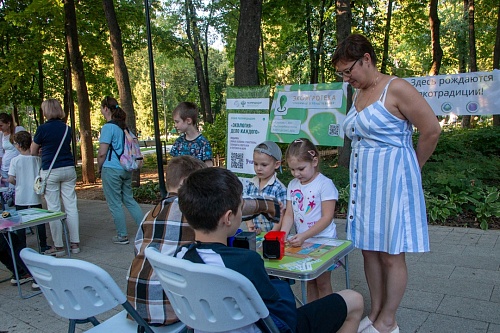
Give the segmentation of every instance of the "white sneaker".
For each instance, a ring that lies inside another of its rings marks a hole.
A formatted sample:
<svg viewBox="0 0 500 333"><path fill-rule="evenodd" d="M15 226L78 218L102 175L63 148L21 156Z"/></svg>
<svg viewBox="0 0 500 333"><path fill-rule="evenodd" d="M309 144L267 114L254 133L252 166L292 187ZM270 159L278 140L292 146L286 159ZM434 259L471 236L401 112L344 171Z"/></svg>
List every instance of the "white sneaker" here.
<svg viewBox="0 0 500 333"><path fill-rule="evenodd" d="M24 276L19 278L19 283L21 285L34 280L33 279L30 275L26 275ZM11 285L16 286L18 282L18 280L14 279L16 278L14 277L10 279Z"/></svg>
<svg viewBox="0 0 500 333"><path fill-rule="evenodd" d="M40 288L38 284L34 282L33 282L31 286L32 290L40 290Z"/></svg>

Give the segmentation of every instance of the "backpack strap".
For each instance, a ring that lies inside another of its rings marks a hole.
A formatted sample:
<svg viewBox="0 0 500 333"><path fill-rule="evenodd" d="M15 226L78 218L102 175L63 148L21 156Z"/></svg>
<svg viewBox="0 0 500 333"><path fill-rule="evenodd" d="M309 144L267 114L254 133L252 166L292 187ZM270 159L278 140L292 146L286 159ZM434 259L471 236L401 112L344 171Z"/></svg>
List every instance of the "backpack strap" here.
<svg viewBox="0 0 500 333"><path fill-rule="evenodd" d="M120 159L120 158L123 153L122 151L122 154L118 154L114 148L113 149L112 143L110 143L108 149L108 161L111 161L112 155L112 151L114 152L118 159L119 161ZM119 126L118 122L114 120L111 120L106 123L108 123L113 124L117 126L121 129L122 129L123 134L123 148L125 144L125 129L128 130L127 126L124 130Z"/></svg>

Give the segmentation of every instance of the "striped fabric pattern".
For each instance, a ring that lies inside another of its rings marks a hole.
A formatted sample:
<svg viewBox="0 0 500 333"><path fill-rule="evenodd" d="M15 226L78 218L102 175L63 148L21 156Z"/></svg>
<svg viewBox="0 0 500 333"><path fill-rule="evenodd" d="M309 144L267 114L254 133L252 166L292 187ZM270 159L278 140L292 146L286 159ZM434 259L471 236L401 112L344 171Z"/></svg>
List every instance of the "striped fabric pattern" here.
<svg viewBox="0 0 500 333"><path fill-rule="evenodd" d="M353 106L346 118L343 127L346 134L352 141L352 149L350 167L350 196L347 220L347 236L357 248L396 254L403 252L429 252L429 241L426 212L420 170L412 141L413 126L409 121L400 119L391 114L384 106L386 93L389 86L389 81L378 101L359 112Z"/></svg>

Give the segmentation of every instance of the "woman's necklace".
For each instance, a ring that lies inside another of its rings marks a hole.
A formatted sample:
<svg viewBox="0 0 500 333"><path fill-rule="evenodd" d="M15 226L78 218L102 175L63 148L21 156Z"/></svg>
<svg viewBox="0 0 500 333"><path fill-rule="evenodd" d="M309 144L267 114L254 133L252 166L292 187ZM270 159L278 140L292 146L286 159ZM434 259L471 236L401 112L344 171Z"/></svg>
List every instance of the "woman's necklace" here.
<svg viewBox="0 0 500 333"><path fill-rule="evenodd" d="M368 88L360 90L360 94L363 93L364 105L362 108L358 108L358 111L362 111L363 110L367 107L369 103L373 92L378 82L379 76L377 73L376 77L372 83ZM365 99L364 97L365 93L368 89L369 91L368 95ZM358 103L358 106L362 104L360 103Z"/></svg>

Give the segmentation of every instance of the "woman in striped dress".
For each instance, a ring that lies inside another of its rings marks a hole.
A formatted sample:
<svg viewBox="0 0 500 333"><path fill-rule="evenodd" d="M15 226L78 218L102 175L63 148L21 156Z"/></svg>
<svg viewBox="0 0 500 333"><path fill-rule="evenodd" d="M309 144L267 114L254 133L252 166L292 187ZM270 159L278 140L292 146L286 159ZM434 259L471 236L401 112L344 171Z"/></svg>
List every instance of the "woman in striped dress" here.
<svg viewBox="0 0 500 333"><path fill-rule="evenodd" d="M406 252L429 252L429 243L426 213L420 171L434 150L440 134L440 127L434 113L426 101L412 85L404 80L380 73L376 67L376 57L372 45L364 36L353 34L339 44L333 58L333 63L342 79L356 89L354 103L343 124L344 133L352 140L352 151L350 163L350 195L347 232L348 237L363 253L365 274L370 292L371 308L368 316L363 319L358 332L369 333L385 332L398 333L396 314L407 284ZM417 127L420 135L416 149L412 145L413 126Z"/></svg>

